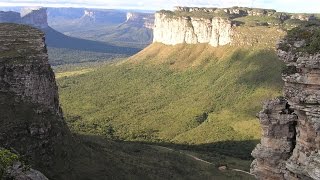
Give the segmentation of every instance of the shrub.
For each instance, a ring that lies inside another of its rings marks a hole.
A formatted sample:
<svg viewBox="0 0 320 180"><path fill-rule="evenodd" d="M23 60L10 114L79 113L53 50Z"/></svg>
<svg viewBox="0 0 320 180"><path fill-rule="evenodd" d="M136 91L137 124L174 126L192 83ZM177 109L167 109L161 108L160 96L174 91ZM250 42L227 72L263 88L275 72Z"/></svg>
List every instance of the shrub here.
<svg viewBox="0 0 320 180"><path fill-rule="evenodd" d="M16 161L18 161L19 157L19 156L13 153L8 150L4 149L0 149L0 179L3 175L3 174L7 167L11 166Z"/></svg>

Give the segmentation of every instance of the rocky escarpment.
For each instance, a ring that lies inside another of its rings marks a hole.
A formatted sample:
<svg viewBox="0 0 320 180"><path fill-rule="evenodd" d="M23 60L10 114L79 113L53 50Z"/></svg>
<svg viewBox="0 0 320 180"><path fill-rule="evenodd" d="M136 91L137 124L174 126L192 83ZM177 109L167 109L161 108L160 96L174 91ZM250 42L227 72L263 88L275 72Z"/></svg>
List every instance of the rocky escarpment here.
<svg viewBox="0 0 320 180"><path fill-rule="evenodd" d="M219 17L210 19L193 17L183 17L185 16L177 17L172 17L166 13L158 12L155 16L154 37L153 42L159 42L163 43L167 45L174 45L184 43L191 44L204 43L208 43L215 47L221 45L225 45L231 43L232 29L232 25L231 21L224 19Z"/></svg>
<svg viewBox="0 0 320 180"><path fill-rule="evenodd" d="M21 20L23 24L31 25L35 27L43 29L48 27L47 16L47 12L46 8L23 8L21 11L21 16L22 20Z"/></svg>
<svg viewBox="0 0 320 180"><path fill-rule="evenodd" d="M320 156L319 152L320 146L320 71L320 32L319 27L309 27L297 28L289 32L287 37L279 43L278 50L279 57L285 62L287 67L283 74L283 79L285 83L284 90L284 98L279 98L266 103L263 110L259 114L260 122L262 126L262 137L261 142L251 154L256 158L252 165L252 172L259 179L284 179L288 180L301 179L320 179Z"/></svg>
<svg viewBox="0 0 320 180"><path fill-rule="evenodd" d="M242 7L224 8L208 8L186 7L176 7L174 11L168 11L162 10L156 13L155 16L154 37L153 42L159 42L168 45L174 45L184 43L188 44L207 43L215 47L230 44L234 44L239 45L238 38L241 34L238 27L248 27L252 29L252 27L265 26L277 27L280 31L281 28L295 27L308 21L317 21L317 18L311 14L293 14L278 12L274 10ZM250 34L247 38L252 38Z"/></svg>
<svg viewBox="0 0 320 180"><path fill-rule="evenodd" d="M64 121L61 110L59 106L58 90L56 84L54 74L48 62L48 57L43 33L36 29L28 26L15 24L0 24L0 121L0 146L8 149L12 149L21 155L26 159L36 168L51 176L51 172L65 168L63 164L57 165L58 161L62 159L67 162L69 152L73 141L69 131Z"/></svg>

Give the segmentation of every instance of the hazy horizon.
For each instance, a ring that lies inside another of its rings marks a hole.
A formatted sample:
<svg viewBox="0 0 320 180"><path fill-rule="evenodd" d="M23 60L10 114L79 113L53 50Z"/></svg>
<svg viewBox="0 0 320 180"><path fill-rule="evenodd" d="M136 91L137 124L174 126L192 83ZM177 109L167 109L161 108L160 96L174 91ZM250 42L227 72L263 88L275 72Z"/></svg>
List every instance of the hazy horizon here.
<svg viewBox="0 0 320 180"><path fill-rule="evenodd" d="M156 0L152 1L146 0L137 0L139 1L129 0L123 2L115 0L67 0L47 0L43 1L31 0L3 0L0 4L1 7L33 6L50 7L62 7L85 8L114 9L126 9L149 10L159 10L164 9L171 10L175 6L183 6L206 7L230 7L234 6L249 7L269 9L274 9L280 12L310 13L320 13L320 1L314 0L309 0L307 4L305 1L297 0L230 0L183 0Z"/></svg>

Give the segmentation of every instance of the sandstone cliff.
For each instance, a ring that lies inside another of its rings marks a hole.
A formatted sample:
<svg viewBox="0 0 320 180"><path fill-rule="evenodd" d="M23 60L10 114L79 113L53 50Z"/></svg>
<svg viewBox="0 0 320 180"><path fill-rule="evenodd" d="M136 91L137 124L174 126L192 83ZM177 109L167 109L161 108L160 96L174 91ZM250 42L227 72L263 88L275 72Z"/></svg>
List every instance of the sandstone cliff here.
<svg viewBox="0 0 320 180"><path fill-rule="evenodd" d="M232 22L219 17L210 19L203 18L189 17L172 17L165 13L159 12L154 15L155 16L154 37L153 42L160 42L169 45L174 45L182 43L192 44L203 43L208 43L213 46L225 45L231 43L232 29Z"/></svg>
<svg viewBox="0 0 320 180"><path fill-rule="evenodd" d="M226 8L209 8L187 7L176 7L174 11L169 11L161 10L155 14L154 37L153 42L159 42L168 45L174 45L184 43L188 44L207 43L215 47L230 44L239 45L245 43L238 41L241 34L238 27L251 27L265 26L278 27L279 30L284 27L295 27L308 21L316 21L316 17L311 14L292 14L279 12L269 9L264 9L240 7ZM248 38L253 37L249 35ZM252 16L256 16L253 19Z"/></svg>
<svg viewBox="0 0 320 180"><path fill-rule="evenodd" d="M44 34L38 30L25 25L9 24L0 24L0 121L0 146L9 149L13 149L31 162L34 167L51 175L52 171L60 170L64 168L62 164L57 165L57 163L62 157L66 161L73 141L67 126L65 124L59 104L58 92L53 71L48 63L48 57L46 47L44 41Z"/></svg>
<svg viewBox="0 0 320 180"><path fill-rule="evenodd" d="M320 134L319 136L320 125L319 121L320 115L320 72L320 48L319 44L320 40L320 34L319 27L305 27L301 28L297 28L289 32L287 37L278 44L278 56L285 62L287 67L283 74L283 79L285 83L284 90L284 98L280 98L267 102L262 110L259 114L260 121L262 128L262 137L261 142L252 153L255 160L252 164L252 172L259 179L284 179L288 180L309 179L320 179L320 155L318 151L320 147Z"/></svg>

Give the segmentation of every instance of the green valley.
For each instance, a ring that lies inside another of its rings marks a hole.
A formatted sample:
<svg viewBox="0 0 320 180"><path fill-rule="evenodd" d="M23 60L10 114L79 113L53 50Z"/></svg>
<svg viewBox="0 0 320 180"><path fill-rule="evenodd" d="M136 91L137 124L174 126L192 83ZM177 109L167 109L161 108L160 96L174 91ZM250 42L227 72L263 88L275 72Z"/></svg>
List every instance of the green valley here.
<svg viewBox="0 0 320 180"><path fill-rule="evenodd" d="M220 157L224 157L222 161L229 166L240 167L248 171L251 157L250 153L260 137L260 131L259 124L255 116L260 109L263 101L281 95L281 72L283 65L278 59L273 48L269 48L274 41L268 42L263 39L253 48L249 46L228 45L215 48L205 44L168 46L158 43L154 43L136 55L128 59L98 67L81 68L58 73L58 81L61 103L68 123L73 132L88 135L98 135L102 137L115 140L137 142L189 151L211 162L220 162ZM241 165L240 159L246 160L247 165ZM282 36L283 33L279 33L273 37L276 41L276 36ZM231 157L238 159L232 163ZM271 32L275 30L271 28L266 30ZM260 29L253 31L257 33ZM243 31L240 27L239 32Z"/></svg>

